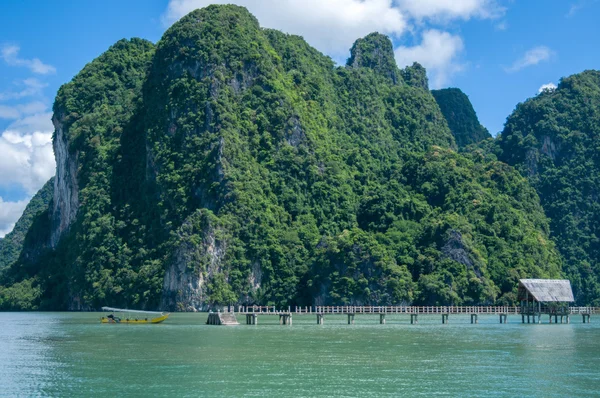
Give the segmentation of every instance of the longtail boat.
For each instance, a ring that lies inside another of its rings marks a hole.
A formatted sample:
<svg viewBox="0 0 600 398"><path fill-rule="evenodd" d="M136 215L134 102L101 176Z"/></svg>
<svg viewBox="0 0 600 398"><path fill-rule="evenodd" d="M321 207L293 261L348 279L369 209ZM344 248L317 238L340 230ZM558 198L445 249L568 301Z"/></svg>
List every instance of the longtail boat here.
<svg viewBox="0 0 600 398"><path fill-rule="evenodd" d="M123 324L157 324L166 320L170 314L156 311L147 311L123 309L108 307L102 307L103 312L104 311L112 312L107 316L103 316L100 323Z"/></svg>

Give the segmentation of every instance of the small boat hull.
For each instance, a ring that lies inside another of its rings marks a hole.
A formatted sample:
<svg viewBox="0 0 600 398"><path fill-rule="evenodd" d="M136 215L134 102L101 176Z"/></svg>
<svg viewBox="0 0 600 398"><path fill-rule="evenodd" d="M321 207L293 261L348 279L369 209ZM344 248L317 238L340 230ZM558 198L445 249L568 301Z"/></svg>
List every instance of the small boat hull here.
<svg viewBox="0 0 600 398"><path fill-rule="evenodd" d="M116 320L111 318L105 317L101 317L101 323L120 324L157 324L165 321L169 316L169 314L165 314L155 318L128 318Z"/></svg>

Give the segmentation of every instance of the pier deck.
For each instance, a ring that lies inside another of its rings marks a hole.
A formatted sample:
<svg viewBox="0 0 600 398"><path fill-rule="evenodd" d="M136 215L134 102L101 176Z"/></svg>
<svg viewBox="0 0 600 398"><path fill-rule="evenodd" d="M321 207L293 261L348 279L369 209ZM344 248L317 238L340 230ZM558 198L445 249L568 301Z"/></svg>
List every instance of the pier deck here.
<svg viewBox="0 0 600 398"><path fill-rule="evenodd" d="M456 314L470 315L471 323L477 324L479 315L499 315L499 323L506 323L508 315L521 315L523 323L541 323L541 315L549 315L549 323L570 323L570 315L581 315L583 323L589 323L592 315L600 313L600 307L569 307L566 311L564 308L556 309L550 306L539 306L535 312L528 307L516 306L296 306L283 309L272 306L239 306L235 308L230 306L226 312L233 315L246 316L246 325L258 325L258 315L265 315L279 316L280 325L291 325L293 316L315 315L318 325L324 324L325 315L347 315L349 324L354 324L355 316L359 315L378 314L381 325L386 323L386 315L405 314L410 316L410 324L417 324L419 315L441 315L442 323L446 325L449 321L449 315Z"/></svg>

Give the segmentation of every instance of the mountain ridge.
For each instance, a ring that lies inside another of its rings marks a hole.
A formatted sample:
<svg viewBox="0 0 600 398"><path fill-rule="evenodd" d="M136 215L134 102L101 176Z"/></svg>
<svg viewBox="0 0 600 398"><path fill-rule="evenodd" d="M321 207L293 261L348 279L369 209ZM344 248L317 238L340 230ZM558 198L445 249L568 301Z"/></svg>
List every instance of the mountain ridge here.
<svg viewBox="0 0 600 398"><path fill-rule="evenodd" d="M44 253L15 263L1 281L0 298L2 308L86 310L103 305L194 311L232 303L280 305L339 304L465 304L514 303L518 277L560 277L562 260L548 236L549 227L535 191L516 170L500 162L455 152L457 145L446 120L429 89L424 68L417 64L400 71L394 63L389 39L375 33L357 41L349 65L340 68L299 37L260 27L256 19L241 6L211 6L192 12L170 27L156 45L139 39L119 41L60 89L54 107L57 171L50 229L40 226L36 233L48 237L23 248Z"/></svg>

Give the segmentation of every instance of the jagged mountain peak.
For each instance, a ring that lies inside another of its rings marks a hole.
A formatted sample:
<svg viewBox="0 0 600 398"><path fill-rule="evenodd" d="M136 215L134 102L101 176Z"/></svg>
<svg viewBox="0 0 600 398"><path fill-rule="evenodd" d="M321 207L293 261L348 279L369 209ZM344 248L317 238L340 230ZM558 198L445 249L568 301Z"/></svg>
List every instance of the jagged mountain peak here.
<svg viewBox="0 0 600 398"><path fill-rule="evenodd" d="M354 68L364 67L373 69L378 73L392 80L394 84L398 84L401 80L396 62L395 63L393 45L388 36L375 32L355 41L351 49L351 56L347 61L347 66Z"/></svg>

